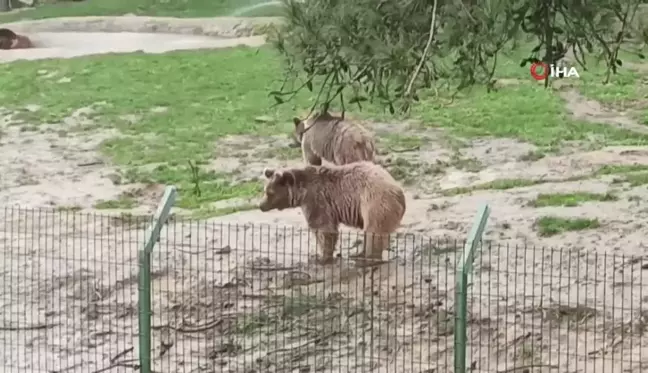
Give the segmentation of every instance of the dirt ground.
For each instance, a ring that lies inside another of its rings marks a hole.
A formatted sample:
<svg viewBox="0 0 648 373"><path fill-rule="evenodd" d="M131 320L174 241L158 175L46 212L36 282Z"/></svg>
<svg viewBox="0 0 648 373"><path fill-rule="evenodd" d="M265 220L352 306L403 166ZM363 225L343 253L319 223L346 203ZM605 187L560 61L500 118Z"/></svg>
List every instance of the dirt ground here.
<svg viewBox="0 0 648 373"><path fill-rule="evenodd" d="M616 182L613 175L585 178L603 165L648 164L648 150L640 147L608 147L592 151L575 144L556 154L534 159L535 146L508 139L466 140L464 147L451 146L445 133L411 128L409 134L427 139L419 149L389 154L381 158L393 172L407 172L413 182L407 187L408 207L401 231L388 254L391 262L372 273L363 273L344 259L358 247L358 239L351 230L341 238L340 264L326 268L310 263L315 247L299 211L270 212L246 211L200 222L173 218L165 227L153 261L153 366L155 372L390 372L425 373L453 371L454 281L457 254L480 205L488 203L492 210L470 292L469 358L475 372L639 372L646 367L646 298L640 285L647 279L643 264L648 189ZM0 363L4 371L93 372L132 372L137 362L137 250L143 245L146 222L131 215L94 215L93 204L136 189L142 205L132 213L152 213L163 186L120 185L117 171L103 161L95 148L113 133L63 135L54 125L37 132L13 125L12 114L4 110L0 124L0 200L5 207L0 213L2 247L1 290ZM213 169L223 171L241 170L246 178L261 174L263 167L300 163L274 158L258 161L258 155L289 144L285 136L267 139L239 136L225 138L214 145ZM570 91L564 94L569 111L577 117L639 131L644 127ZM530 208L527 203L542 192L614 192L621 198L614 202L590 202L574 207ZM535 220L544 215L599 218L601 228L538 238ZM443 191L505 178L547 179L553 182L507 190L486 190L448 197ZM403 123L366 123L380 140L403 130ZM88 119L82 114L90 108L81 108L60 126L72 126Z"/></svg>

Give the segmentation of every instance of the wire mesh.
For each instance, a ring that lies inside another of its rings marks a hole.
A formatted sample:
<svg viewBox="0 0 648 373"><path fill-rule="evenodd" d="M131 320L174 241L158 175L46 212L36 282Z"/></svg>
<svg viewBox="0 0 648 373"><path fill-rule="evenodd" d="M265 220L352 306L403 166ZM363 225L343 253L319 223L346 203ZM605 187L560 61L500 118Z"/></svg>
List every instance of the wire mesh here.
<svg viewBox="0 0 648 373"><path fill-rule="evenodd" d="M253 225L227 225L209 222L170 219L161 232L161 238L152 255L153 372L190 372L206 370L224 372L282 372L293 371L366 372L426 372L450 370L452 365L453 291L456 252L462 244L442 245L414 235L394 236L389 254L393 261L377 270L357 269L347 255L360 247L362 236L346 231L337 242L343 257L330 267L314 264L315 234L307 230ZM9 208L1 211L2 285L0 296L3 308L0 335L2 371L84 372L133 371L139 369L137 306L138 251L143 247L151 217L86 214L81 212Z"/></svg>
<svg viewBox="0 0 648 373"><path fill-rule="evenodd" d="M483 245L476 263L473 285L468 300L471 315L469 325L469 362L474 372L641 372L648 367L646 359L648 313L644 307L648 299L642 286L648 274L645 257L636 257L587 253L582 250L542 248L489 243Z"/></svg>
<svg viewBox="0 0 648 373"><path fill-rule="evenodd" d="M345 230L339 237L336 263L326 266L315 264L315 234L305 229L248 224L237 225L173 218L168 221L152 254L152 363L154 372L408 372L415 373L452 372L456 266L464 242L438 242L416 235L399 235L392 238L388 263L371 270L357 268L348 256L360 249L363 236ZM138 251L143 247L151 217L86 214L81 212L8 208L0 211L1 282L0 370L4 372L132 372L138 370ZM487 243L477 250L474 272L468 290L468 364L471 372L641 372L648 363L643 360L648 322L642 285L648 272L645 258L594 254L574 249L554 249Z"/></svg>
<svg viewBox="0 0 648 373"><path fill-rule="evenodd" d="M137 363L137 351L123 353L137 344L137 250L143 243L143 229L148 223L147 219L128 216L102 216L71 211L31 210L16 208L0 209L1 288L0 293L1 311L0 332L0 370L7 372L25 371L32 372L95 372L114 364L132 372Z"/></svg>
<svg viewBox="0 0 648 373"><path fill-rule="evenodd" d="M153 307L154 371L193 371L198 369L233 372L416 372L451 371L453 334L452 300L456 251L461 245L441 245L413 235L403 235L392 240L390 254L393 260L375 270L356 268L347 255L358 249L361 236L348 232L341 235L339 243L341 257L331 266L314 264L315 233L303 229L257 225L232 225L193 221L186 221L167 226L153 260L153 273L160 274L153 282Z"/></svg>

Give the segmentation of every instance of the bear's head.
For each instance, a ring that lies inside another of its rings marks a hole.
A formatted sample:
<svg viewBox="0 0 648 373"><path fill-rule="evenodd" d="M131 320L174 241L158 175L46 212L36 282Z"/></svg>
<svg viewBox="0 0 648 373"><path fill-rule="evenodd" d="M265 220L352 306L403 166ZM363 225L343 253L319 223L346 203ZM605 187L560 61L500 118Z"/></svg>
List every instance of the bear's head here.
<svg viewBox="0 0 648 373"><path fill-rule="evenodd" d="M293 187L295 186L296 182L295 174L289 170L279 170L265 169L263 173L266 179L266 183L264 187L264 196L259 206L259 209L264 212L276 209L282 210L288 208L295 207L293 199L294 192Z"/></svg>

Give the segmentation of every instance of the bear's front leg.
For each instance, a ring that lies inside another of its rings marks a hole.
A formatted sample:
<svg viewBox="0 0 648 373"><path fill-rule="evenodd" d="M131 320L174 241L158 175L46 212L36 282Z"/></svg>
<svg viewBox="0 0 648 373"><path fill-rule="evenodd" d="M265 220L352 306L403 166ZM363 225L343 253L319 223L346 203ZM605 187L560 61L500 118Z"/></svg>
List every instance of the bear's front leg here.
<svg viewBox="0 0 648 373"><path fill-rule="evenodd" d="M317 245L320 251L321 255L318 259L318 264L331 264L334 260L334 256L333 256L338 239L338 234L337 230L329 229L321 229L316 231L316 237Z"/></svg>

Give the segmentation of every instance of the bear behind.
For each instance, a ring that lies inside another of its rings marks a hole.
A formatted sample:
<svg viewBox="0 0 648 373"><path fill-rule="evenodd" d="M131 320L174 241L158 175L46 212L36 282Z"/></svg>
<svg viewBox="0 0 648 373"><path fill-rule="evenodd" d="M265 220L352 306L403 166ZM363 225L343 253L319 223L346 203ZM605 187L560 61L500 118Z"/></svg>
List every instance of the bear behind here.
<svg viewBox="0 0 648 373"><path fill-rule="evenodd" d="M376 261L381 261L383 251L387 249L389 244L389 235L399 227L406 209L406 205L404 191L387 171L380 166L370 162L363 161L344 165L314 166L277 170L266 169L263 174L267 179L264 189L264 197L258 208L263 211L301 207L309 228L316 230L316 240L321 253L320 262L324 264L333 262L333 255L338 238L338 229L340 224L365 230L365 251L357 256Z"/></svg>
<svg viewBox="0 0 648 373"><path fill-rule="evenodd" d="M301 144L304 161L308 164L315 165L321 165L323 160L339 165L362 161L368 161L373 162L375 157L375 144L372 134L359 124L351 122L325 112L305 120L294 118L294 136L297 142Z"/></svg>
<svg viewBox="0 0 648 373"><path fill-rule="evenodd" d="M12 43L11 49L24 49L33 48L34 46L32 42L27 36L21 35L17 35L17 37Z"/></svg>

